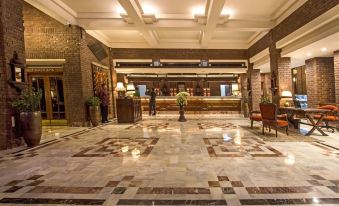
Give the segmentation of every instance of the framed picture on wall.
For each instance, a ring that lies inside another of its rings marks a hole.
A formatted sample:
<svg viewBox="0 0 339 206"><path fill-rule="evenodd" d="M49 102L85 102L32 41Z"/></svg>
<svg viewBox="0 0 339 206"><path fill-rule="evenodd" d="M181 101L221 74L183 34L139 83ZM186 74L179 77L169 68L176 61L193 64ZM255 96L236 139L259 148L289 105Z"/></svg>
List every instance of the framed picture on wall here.
<svg viewBox="0 0 339 206"><path fill-rule="evenodd" d="M104 84L104 82L107 86L107 90L109 87L109 70L106 68L98 66L99 65L92 64L92 71L93 85L93 89L94 93L100 89L102 84Z"/></svg>

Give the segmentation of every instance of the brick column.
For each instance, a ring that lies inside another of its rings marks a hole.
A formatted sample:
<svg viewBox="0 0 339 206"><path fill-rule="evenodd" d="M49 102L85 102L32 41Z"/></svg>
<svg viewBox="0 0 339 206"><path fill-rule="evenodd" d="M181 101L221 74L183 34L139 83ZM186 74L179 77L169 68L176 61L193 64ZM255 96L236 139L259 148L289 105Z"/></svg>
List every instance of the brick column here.
<svg viewBox="0 0 339 206"><path fill-rule="evenodd" d="M23 0L1 0L0 3L0 149L5 149L9 148L14 147L20 144L20 140L15 138L14 131L12 127L12 122L11 120L14 113L11 107L11 101L19 95L16 90L9 86L8 81L10 78L10 72L9 63L15 50L18 54L19 58L25 63L24 31L22 9L23 11Z"/></svg>
<svg viewBox="0 0 339 206"><path fill-rule="evenodd" d="M282 92L287 90L292 92L292 84L291 63L291 59L288 57L281 57L280 52L282 51L275 49L275 45L270 48L270 57L271 77L273 85L270 87L275 89L273 90L272 91L272 102L280 106L280 101Z"/></svg>
<svg viewBox="0 0 339 206"><path fill-rule="evenodd" d="M250 73L250 89L251 87L250 95L251 93L250 97L251 107L252 111L260 111L259 104L260 104L261 94L261 82L260 69L254 69L249 71Z"/></svg>
<svg viewBox="0 0 339 206"><path fill-rule="evenodd" d="M339 50L334 52L334 68L335 84L335 99L337 104L339 104Z"/></svg>
<svg viewBox="0 0 339 206"><path fill-rule="evenodd" d="M331 103L335 102L335 85L334 68L334 64L333 57L317 57L312 59L306 60L306 84L308 99L308 107L317 107L320 102L327 103Z"/></svg>
<svg viewBox="0 0 339 206"><path fill-rule="evenodd" d="M240 81L241 87L240 91L242 96L242 111L244 115L244 117L248 117L248 89L247 91L248 85L248 80L247 75L245 72L244 74L240 74ZM247 104L247 106L244 105ZM247 111L244 110L246 109Z"/></svg>

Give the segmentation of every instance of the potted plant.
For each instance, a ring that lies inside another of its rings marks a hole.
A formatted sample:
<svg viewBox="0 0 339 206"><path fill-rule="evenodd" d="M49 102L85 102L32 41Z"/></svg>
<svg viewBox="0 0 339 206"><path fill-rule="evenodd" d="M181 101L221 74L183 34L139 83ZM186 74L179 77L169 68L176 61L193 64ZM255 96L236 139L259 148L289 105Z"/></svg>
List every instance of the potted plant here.
<svg viewBox="0 0 339 206"><path fill-rule="evenodd" d="M179 92L176 96L176 103L180 108L179 112L180 116L178 120L178 121L183 122L187 121L186 120L184 114L184 106L188 105L187 104L187 98L189 95L189 93L185 92L181 91L183 92Z"/></svg>
<svg viewBox="0 0 339 206"><path fill-rule="evenodd" d="M271 101L269 97L267 96L262 96L260 100L261 103L264 104L271 103Z"/></svg>
<svg viewBox="0 0 339 206"><path fill-rule="evenodd" d="M99 125L100 119L100 106L101 102L100 98L96 96L93 96L87 99L86 104L89 108L89 112L90 120L93 126L95 127Z"/></svg>
<svg viewBox="0 0 339 206"><path fill-rule="evenodd" d="M32 91L31 89L26 89L22 91L20 96L12 102L12 107L20 113L20 124L22 135L28 147L34 147L39 145L41 139L42 131L42 122L41 113L39 110L39 104L41 100L42 96L42 92L40 89L36 91Z"/></svg>

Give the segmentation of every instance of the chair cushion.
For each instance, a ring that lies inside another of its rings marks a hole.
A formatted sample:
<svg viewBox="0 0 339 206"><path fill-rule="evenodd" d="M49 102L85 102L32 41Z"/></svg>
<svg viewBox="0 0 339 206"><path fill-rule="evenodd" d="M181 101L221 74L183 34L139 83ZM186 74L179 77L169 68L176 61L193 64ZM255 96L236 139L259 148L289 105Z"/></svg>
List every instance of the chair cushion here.
<svg viewBox="0 0 339 206"><path fill-rule="evenodd" d="M325 116L323 119L323 120L328 121L339 121L339 117L333 116ZM313 117L316 119L320 119L321 115L314 115Z"/></svg>
<svg viewBox="0 0 339 206"><path fill-rule="evenodd" d="M277 120L277 126L282 127L288 126L288 122L283 120Z"/></svg>
<svg viewBox="0 0 339 206"><path fill-rule="evenodd" d="M254 121L262 121L262 119L261 115L253 115L249 117L251 118L250 119Z"/></svg>
<svg viewBox="0 0 339 206"><path fill-rule="evenodd" d="M337 110L338 108L336 106L332 105L326 105L318 107L320 109L324 109L333 110Z"/></svg>

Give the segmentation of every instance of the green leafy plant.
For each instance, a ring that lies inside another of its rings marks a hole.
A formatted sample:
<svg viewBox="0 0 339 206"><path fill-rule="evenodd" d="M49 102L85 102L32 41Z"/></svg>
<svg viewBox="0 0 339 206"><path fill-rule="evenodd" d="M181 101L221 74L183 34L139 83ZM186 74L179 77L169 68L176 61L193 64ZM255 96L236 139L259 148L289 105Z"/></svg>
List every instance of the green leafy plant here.
<svg viewBox="0 0 339 206"><path fill-rule="evenodd" d="M187 98L189 95L189 93L185 92L179 92L176 96L176 104L179 106L186 106L187 104Z"/></svg>
<svg viewBox="0 0 339 206"><path fill-rule="evenodd" d="M26 89L24 90L23 90L20 96L12 102L12 107L18 111L21 112L34 112L39 110L39 104L41 100L42 96L42 91L43 90L39 89L36 91L30 89Z"/></svg>
<svg viewBox="0 0 339 206"><path fill-rule="evenodd" d="M270 98L266 96L262 96L260 102L261 100L261 103L265 104L270 103L271 103L271 102Z"/></svg>
<svg viewBox="0 0 339 206"><path fill-rule="evenodd" d="M88 98L86 102L86 105L89 106L94 106L92 107L98 106L102 103L101 102L100 98L96 96L91 96L93 97Z"/></svg>

